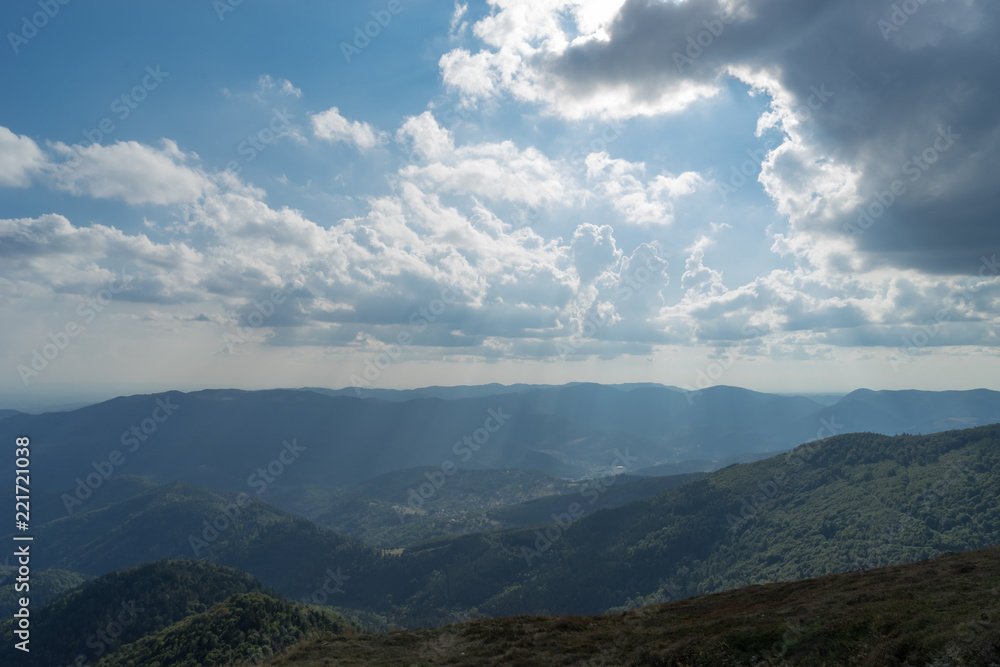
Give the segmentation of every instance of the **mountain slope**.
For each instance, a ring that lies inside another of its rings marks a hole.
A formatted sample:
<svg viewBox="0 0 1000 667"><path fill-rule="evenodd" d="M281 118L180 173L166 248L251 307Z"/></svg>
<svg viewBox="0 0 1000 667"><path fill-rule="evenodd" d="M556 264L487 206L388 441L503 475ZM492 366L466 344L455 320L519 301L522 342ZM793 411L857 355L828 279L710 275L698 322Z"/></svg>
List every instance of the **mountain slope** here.
<svg viewBox="0 0 1000 667"><path fill-rule="evenodd" d="M608 476L592 480L569 482L535 471L511 470L448 470L446 475L438 466L389 472L351 487L331 490L312 487L298 488L262 496L269 502L305 517L340 534L357 538L370 545L386 549L401 548L442 536L546 523L553 512L561 510L570 501L566 499L584 492L598 496L598 502L586 506L587 513L649 497L701 477L705 473L639 478L628 475Z"/></svg>
<svg viewBox="0 0 1000 667"><path fill-rule="evenodd" d="M119 503L67 517L37 528L36 544L44 544L35 567L57 567L94 575L162 557L195 556L244 570L290 598L379 614L402 626L441 624L465 616L503 616L527 613L597 613L641 604L665 594L678 598L767 582L785 581L866 567L911 562L948 551L1000 545L1000 425L922 436L843 435L804 445L788 454L749 464L735 465L644 500L582 516L612 494L615 486L560 497L544 525L432 539L391 555L252 499L230 518L235 494L208 491L180 483L165 484Z"/></svg>
<svg viewBox="0 0 1000 667"><path fill-rule="evenodd" d="M694 665L714 667L781 665L953 665L982 666L1000 663L1000 549L994 548L861 573L835 574L809 580L760 586L656 605L612 615L583 617L522 617L478 620L436 629L345 637L329 636L305 642L286 654L264 663L270 667L315 667L328 664L355 665L576 665L580 667L658 665Z"/></svg>
<svg viewBox="0 0 1000 667"><path fill-rule="evenodd" d="M675 598L776 581L787 581L834 572L916 561L946 551L1000 545L1000 425L922 436L843 435L802 446L788 455L731 467L655 497L573 520L570 505L544 527L437 540L405 550L417 568L430 569L448 585L425 589L422 606L478 615L498 616L525 613L598 613L655 598L668 589Z"/></svg>
<svg viewBox="0 0 1000 667"><path fill-rule="evenodd" d="M96 667L132 667L140 665L195 665L206 667L249 664L258 664L262 660L282 653L294 644L320 632L339 634L346 630L343 621L324 613L255 592L235 595L203 612L190 616L175 624L125 645L97 663Z"/></svg>
<svg viewBox="0 0 1000 667"><path fill-rule="evenodd" d="M110 573L81 586L43 607L32 609L32 640L29 655L14 649L11 642L5 642L0 651L0 661L4 664L51 666L72 664L80 655L92 663L123 645L169 626L193 614L201 612L233 595L251 592L266 593L265 589L246 573L202 562L186 561L163 561ZM11 636L11 620L6 620L1 626L5 636Z"/></svg>
<svg viewBox="0 0 1000 667"><path fill-rule="evenodd" d="M37 568L59 567L94 576L162 559L200 558L242 570L294 600L308 599L325 587L337 593L323 596L329 603L370 610L387 610L386 595L410 596L419 585L404 562L255 499L228 492L214 492L178 482L156 486L122 502L55 520L35 528L35 542L44 546L32 563ZM330 584L331 571L359 581L343 587Z"/></svg>
<svg viewBox="0 0 1000 667"><path fill-rule="evenodd" d="M30 572L30 599L33 606L37 608L86 582L90 578L77 572L55 569L35 569ZM17 576L17 568L12 566L8 568L0 568L0 618L9 618L20 606L17 601L24 595L15 589L14 583ZM7 562L16 561L12 556L7 558Z"/></svg>

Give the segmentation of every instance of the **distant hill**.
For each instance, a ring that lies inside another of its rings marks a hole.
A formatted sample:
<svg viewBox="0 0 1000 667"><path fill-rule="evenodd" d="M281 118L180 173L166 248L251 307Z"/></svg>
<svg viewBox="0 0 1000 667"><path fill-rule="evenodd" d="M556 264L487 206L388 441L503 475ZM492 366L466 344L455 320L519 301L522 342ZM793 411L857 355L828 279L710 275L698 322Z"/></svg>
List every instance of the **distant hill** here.
<svg viewBox="0 0 1000 667"><path fill-rule="evenodd" d="M0 440L28 433L32 438L35 491L59 491L79 485L101 487L103 478L132 474L164 481L180 480L208 488L270 493L307 486L331 489L358 483L384 473L423 466L536 470L567 479L592 477L610 471L622 452L630 455L633 470L700 459L709 471L725 460L785 450L803 442L847 432L921 433L1000 422L1000 393L984 390L964 392L852 392L830 407L808 398L770 395L732 387L714 387L690 394L676 388L644 385L611 386L576 384L557 387L518 387L505 393L446 399L434 397L392 401L295 390L256 391L221 390L122 397L74 411L38 415L16 414L0 421ZM498 388L456 388L453 393L464 396ZM13 458L0 459L0 474L12 474ZM266 474L270 465L278 474Z"/></svg>
<svg viewBox="0 0 1000 667"><path fill-rule="evenodd" d="M334 389L308 387L301 389L333 396L351 396L361 398L375 398L393 401L406 401L418 398L437 398L447 400L467 398L477 398L505 394L514 394L534 390L558 390L565 387L584 386L592 383L577 383L561 385L516 384L508 385L493 383L482 385L433 386L405 390L353 387ZM677 391L683 391L678 388L654 383L626 383L600 386L625 391L637 388L665 388Z"/></svg>
<svg viewBox="0 0 1000 667"><path fill-rule="evenodd" d="M263 497L269 502L310 519L322 526L380 548L397 549L442 536L541 524L549 520L552 512L562 509L575 497L591 488L597 502L586 504L586 514L646 498L701 477L706 473L644 478L625 474L585 481L569 482L535 471L509 470L456 470L445 476L438 467L421 467L386 473L354 486L331 490L313 487L305 487Z"/></svg>
<svg viewBox="0 0 1000 667"><path fill-rule="evenodd" d="M499 508L576 490L579 484L565 481L537 471L509 470L450 470L446 476L439 467L419 467L385 473L354 486L332 489L305 487L282 490L263 497L269 502L310 519L322 526L380 548L395 549L436 537L498 528L501 524L491 518L491 513Z"/></svg>
<svg viewBox="0 0 1000 667"><path fill-rule="evenodd" d="M93 464L111 473L150 476L160 481L181 480L211 488L255 490L253 474L284 456L279 475L265 486L309 485L332 487L354 483L393 470L451 462L462 467L516 469L534 451L549 452L558 471L583 477L612 465L616 450L628 449L644 463L655 463L661 455L659 443L631 434L606 434L561 417L526 410L516 414L498 398L454 400L422 399L398 403L377 400L326 396L306 391L243 392L226 390L124 397L72 412L14 416L0 422L0 438L29 433L33 443L33 467L41 490L63 490L97 471ZM11 468L13 459L0 461L0 469ZM116 450L118 465L107 465Z"/></svg>
<svg viewBox="0 0 1000 667"><path fill-rule="evenodd" d="M825 408L815 415L817 420L835 421L843 425L839 432L868 431L889 434L900 433L925 434L1000 422L1000 393L984 389L965 391L942 391L938 392L910 390L896 391L875 391L860 389L847 395L833 405ZM805 435L813 423L799 425Z"/></svg>
<svg viewBox="0 0 1000 667"><path fill-rule="evenodd" d="M824 666L994 665L1000 657L1000 548L933 558L918 563L864 572L828 575L817 579L757 586L601 616L546 617L532 616L476 620L437 629L351 636L327 636L304 642L286 654L264 663L269 667L317 667L328 664L497 666L570 665L581 666L694 665L713 667L784 665Z"/></svg>
<svg viewBox="0 0 1000 667"><path fill-rule="evenodd" d="M501 507L488 513L488 517L503 529L518 527L544 525L552 521L552 516L565 512L566 508L575 503L580 504L581 517L606 509L619 507L655 496L667 490L677 488L705 477L708 473L695 472L685 474L665 476L635 477L628 475L611 476L571 484L569 490L560 495L548 496L525 502Z"/></svg>
<svg viewBox="0 0 1000 667"><path fill-rule="evenodd" d="M386 595L412 595L420 586L403 561L255 499L241 498L233 492L214 492L177 481L147 489L128 499L51 521L34 529L35 543L45 545L32 560L34 568L59 568L93 576L164 559L202 559L245 571L293 600L311 599L316 591L328 587L331 593L322 595L322 602L373 611L387 610ZM359 580L344 587L330 584L330 571Z"/></svg>

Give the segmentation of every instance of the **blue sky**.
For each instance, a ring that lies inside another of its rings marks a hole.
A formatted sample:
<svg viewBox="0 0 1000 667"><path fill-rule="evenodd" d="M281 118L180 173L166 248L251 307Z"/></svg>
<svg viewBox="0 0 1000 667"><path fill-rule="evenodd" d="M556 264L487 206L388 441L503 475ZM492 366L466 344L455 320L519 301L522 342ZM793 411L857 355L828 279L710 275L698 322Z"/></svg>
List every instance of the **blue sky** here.
<svg viewBox="0 0 1000 667"><path fill-rule="evenodd" d="M856 388L997 388L998 204L997 7L980 1L794 3L789 0L427 2L69 2L4 3L0 114L0 343L3 353L0 394L37 397L203 387L348 386L400 387L491 382L650 381L687 387L729 383L767 391L846 391Z"/></svg>

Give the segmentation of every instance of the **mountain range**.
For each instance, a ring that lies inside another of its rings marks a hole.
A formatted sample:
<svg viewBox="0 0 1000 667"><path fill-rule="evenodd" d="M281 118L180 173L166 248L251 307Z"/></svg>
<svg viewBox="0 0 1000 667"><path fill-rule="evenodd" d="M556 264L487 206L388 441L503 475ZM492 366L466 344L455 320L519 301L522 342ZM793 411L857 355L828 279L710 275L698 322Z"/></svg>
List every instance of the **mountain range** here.
<svg viewBox="0 0 1000 667"><path fill-rule="evenodd" d="M580 632L599 646L589 659L600 665L602 636L650 605L741 590L707 613L721 619L739 616L743 635L715 634L718 646L685 636L668 652L637 645L607 661L690 660L696 646L745 665L774 627L750 623L745 608L754 586L828 576L861 577L877 569L1000 545L1000 429L997 392L852 392L833 403L722 387L693 395L659 386L581 386L525 387L484 395L370 397L342 396L308 389L253 392L223 390L124 397L64 413L12 414L0 420L2 437L30 436L33 516L32 596L40 619L36 632L49 636L71 615L101 620L144 587L167 586L171 603L154 618L105 646L99 665L183 664L183 651L195 651L201 664L322 664L327 647L342 644L346 655L386 657L368 632L463 623L460 631L400 635L401 660L427 660L429 638L448 644L439 655L464 664L449 647L503 641L527 630L553 635L548 650ZM571 620L480 621L524 615L594 615L592 634ZM871 644L864 655L884 655L887 629L869 624L856 632ZM937 655L948 642L896 645L894 656ZM81 641L70 636L43 659L70 664ZM803 585L775 603L781 614L808 616L793 604L809 589ZM82 612L73 605L120 586ZM0 600L5 616L18 605L5 591ZM981 643L961 641L962 652L985 650ZM829 641L841 641L851 633L838 627ZM15 575L8 561L0 570L5 582ZM212 646L195 641L201 635L215 637ZM803 648L802 663L816 658Z"/></svg>
<svg viewBox="0 0 1000 667"><path fill-rule="evenodd" d="M583 479L606 473L657 467L659 474L713 470L721 460L783 451L814 439L847 432L926 433L1000 422L1000 393L984 390L957 392L876 392L860 389L827 406L805 397L770 395L732 387L715 387L692 393L665 386L610 386L579 384L556 387L518 387L508 392L474 396L469 388L438 393L461 396L453 398L399 396L400 400L333 395L312 390L166 392L162 394L122 397L68 412L11 415L0 421L0 439L29 433L33 441L35 489L61 491L101 477L131 473L159 481L179 480L210 488L264 493L284 487L340 488L389 472L416 467L535 470L566 479ZM0 460L0 472L12 473L13 459Z"/></svg>
<svg viewBox="0 0 1000 667"><path fill-rule="evenodd" d="M198 558L243 570L293 600L307 599L334 579L338 581L323 603L373 614L399 626L432 625L465 616L502 616L521 613L594 614L640 605L668 591L677 598L751 585L915 561L943 552L1000 545L1000 447L1000 424L923 436L909 435L845 434L802 445L787 453L753 463L734 465L707 475L673 481L674 487L628 503L588 512L622 480L610 477L573 491L506 506L492 512L527 517L511 528L442 535L389 551L340 534L242 492L204 489L184 482L155 483L127 478L108 480L106 500L97 497L76 512L35 526L38 568L75 572L90 577L164 558ZM542 501L546 516L531 506ZM461 508L461 494L450 501Z"/></svg>

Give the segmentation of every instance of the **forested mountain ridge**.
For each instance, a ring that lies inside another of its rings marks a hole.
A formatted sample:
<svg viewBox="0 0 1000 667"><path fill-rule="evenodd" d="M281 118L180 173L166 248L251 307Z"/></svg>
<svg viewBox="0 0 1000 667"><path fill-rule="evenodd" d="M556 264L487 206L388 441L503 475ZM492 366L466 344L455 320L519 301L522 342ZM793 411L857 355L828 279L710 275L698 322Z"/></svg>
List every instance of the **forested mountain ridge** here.
<svg viewBox="0 0 1000 667"><path fill-rule="evenodd" d="M915 561L945 551L1000 545L1000 425L921 436L842 435L803 445L787 454L750 464L733 466L653 498L597 513L566 525L565 515L539 530L467 537L436 548L455 551L454 559L483 550L495 561L500 553L529 565L521 570L515 586L506 586L474 610L489 616L527 612L592 613L639 604L667 593L675 598L737 588L756 583L792 580L835 572ZM452 574L450 596L457 602L461 588ZM470 565L475 571L477 558L470 558Z"/></svg>
<svg viewBox="0 0 1000 667"><path fill-rule="evenodd" d="M732 387L714 387L696 392L649 385L619 387L579 384L559 387L528 387L512 392L451 398L424 397L395 401L296 390L171 392L123 397L68 412L16 414L0 420L0 439L31 435L36 491L61 491L74 486L97 494L107 478L131 474L162 481L184 481L209 488L272 493L308 486L330 489L359 483L381 474L421 466L537 470L559 477L579 480L611 471L620 452L628 452L636 469L696 459L706 462L701 470L711 470L715 460L764 452L778 452L819 437L851 432L914 433L1000 422L1000 392L874 392L860 389L828 407L805 397L771 395ZM12 460L0 460L0 474L11 470Z"/></svg>
<svg viewBox="0 0 1000 667"><path fill-rule="evenodd" d="M303 487L264 496L267 501L307 518L338 533L354 537L370 545L387 549L403 548L433 538L456 534L539 525L582 493L596 500L582 507L588 513L650 497L704 476L701 472L667 476L638 477L625 473L578 481L563 480L535 471L511 470L453 470L446 474L436 467L424 467L387 473L354 486L331 490L313 487Z"/></svg>
<svg viewBox="0 0 1000 667"><path fill-rule="evenodd" d="M48 666L59 665L104 663L103 659L130 643L159 632L194 615L206 613L235 596L253 594L255 602L273 601L268 612L286 611L287 603L279 603L274 594L245 572L208 563L188 560L172 561L167 560L112 572L80 586L46 605L32 609L32 640L29 654L14 649L11 642L4 642L0 652L3 664ZM0 626L5 636L11 636L12 619L6 619ZM337 630L333 624L323 624L324 629Z"/></svg>
<svg viewBox="0 0 1000 667"><path fill-rule="evenodd" d="M674 599L763 583L914 561L939 554L1000 544L1000 424L925 436L884 436L867 433L841 435L802 445L789 453L754 463L735 465L646 499L583 516L582 508L609 491L607 485L557 499L566 506L553 508L544 525L438 538L389 554L252 499L228 520L236 495L174 483L156 486L124 501L66 517L39 528L37 540L46 545L38 567L57 567L94 575L160 558L197 557L242 569L288 597L380 615L402 626L434 625L462 618L530 613L577 614L628 608L667 596Z"/></svg>
<svg viewBox="0 0 1000 667"><path fill-rule="evenodd" d="M344 621L326 612L308 608L256 592L234 595L204 611L190 616L170 626L125 645L98 662L95 667L133 667L159 665L196 665L200 667L220 667L255 664L282 653L292 646L322 632L327 636L343 634L348 628Z"/></svg>

